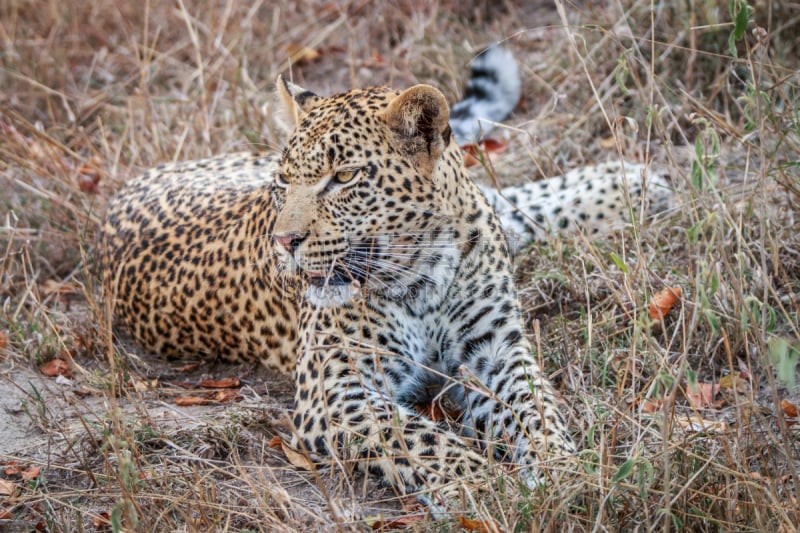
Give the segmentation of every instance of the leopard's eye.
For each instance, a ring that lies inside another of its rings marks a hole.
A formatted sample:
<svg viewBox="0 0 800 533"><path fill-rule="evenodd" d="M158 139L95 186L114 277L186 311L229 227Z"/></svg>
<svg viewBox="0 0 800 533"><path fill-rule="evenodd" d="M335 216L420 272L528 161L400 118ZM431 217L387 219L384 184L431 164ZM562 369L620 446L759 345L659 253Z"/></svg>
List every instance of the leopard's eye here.
<svg viewBox="0 0 800 533"><path fill-rule="evenodd" d="M289 184L286 178L283 174L277 172L274 176L274 184L280 188L284 189L288 188Z"/></svg>
<svg viewBox="0 0 800 533"><path fill-rule="evenodd" d="M343 170L335 173L333 179L336 183L341 184L346 184L352 182L359 172L358 168L354 170Z"/></svg>

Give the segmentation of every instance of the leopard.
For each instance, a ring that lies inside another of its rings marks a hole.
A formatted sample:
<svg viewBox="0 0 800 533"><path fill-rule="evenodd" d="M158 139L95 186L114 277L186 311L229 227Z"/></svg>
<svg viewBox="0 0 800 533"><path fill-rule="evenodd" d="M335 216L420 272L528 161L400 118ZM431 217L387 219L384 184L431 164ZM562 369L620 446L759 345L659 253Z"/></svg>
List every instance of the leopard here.
<svg viewBox="0 0 800 533"><path fill-rule="evenodd" d="M674 194L669 173L665 170L641 163L622 161L610 161L573 169L558 176L499 189L489 185L477 184L495 211L506 234L512 255L519 255L531 242L547 246L553 238L579 233L591 238L601 237L614 232L623 232L634 223L642 225L646 219L652 221L669 213L674 207Z"/></svg>
<svg viewBox="0 0 800 533"><path fill-rule="evenodd" d="M462 151L451 128L448 102L439 90L423 83L401 91L382 86L353 90L325 97L278 77L277 90L293 129L282 150L244 152L158 166L127 182L109 202L97 246L104 295L117 323L145 349L169 359L198 358L261 364L278 373L292 374L295 387L289 444L320 465L334 458L438 509L459 505L465 490L482 488L494 463L513 464L521 482L540 487L559 466L574 460L577 448L562 400L532 351L514 281L512 235L527 241L568 228L613 227L635 217L632 198L645 197L645 168L610 165L578 175L498 191L476 185L465 169ZM462 414L457 428L436 420L416 407L445 397ZM595 198L606 201L584 211L576 198L586 199L593 183Z"/></svg>

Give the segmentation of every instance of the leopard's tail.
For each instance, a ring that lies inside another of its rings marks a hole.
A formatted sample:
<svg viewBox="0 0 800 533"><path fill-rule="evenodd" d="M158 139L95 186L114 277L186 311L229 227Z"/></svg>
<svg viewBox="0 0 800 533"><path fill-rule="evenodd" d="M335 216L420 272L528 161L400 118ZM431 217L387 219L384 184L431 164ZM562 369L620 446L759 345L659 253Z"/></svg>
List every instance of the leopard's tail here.
<svg viewBox="0 0 800 533"><path fill-rule="evenodd" d="M494 123L502 121L514 110L520 98L521 85L518 64L510 51L498 45L494 45L487 48L472 60L471 67L471 77L466 87L463 99L452 106L450 113L450 122L451 128L459 145L474 143L494 127Z"/></svg>

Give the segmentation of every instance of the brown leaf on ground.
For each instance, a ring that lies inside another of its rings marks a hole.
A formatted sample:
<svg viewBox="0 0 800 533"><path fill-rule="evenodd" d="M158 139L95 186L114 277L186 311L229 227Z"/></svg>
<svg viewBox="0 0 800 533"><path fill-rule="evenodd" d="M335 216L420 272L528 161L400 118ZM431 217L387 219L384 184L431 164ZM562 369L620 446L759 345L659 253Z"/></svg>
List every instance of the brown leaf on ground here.
<svg viewBox="0 0 800 533"><path fill-rule="evenodd" d="M275 436L268 442L268 447L273 449L282 447L282 440L280 436Z"/></svg>
<svg viewBox="0 0 800 533"><path fill-rule="evenodd" d="M798 417L798 407L790 401L783 399L781 402L781 408L787 417L794 418Z"/></svg>
<svg viewBox="0 0 800 533"><path fill-rule="evenodd" d="M220 403L227 403L235 401L240 401L242 398L238 391L226 389L227 390L220 390L208 393L204 395L193 395L177 396L175 399L175 404L179 406L195 406L208 405L213 402Z"/></svg>
<svg viewBox="0 0 800 533"><path fill-rule="evenodd" d="M158 379L148 380L142 380L131 377L130 381L128 382L128 386L137 392L145 392L156 389L158 386Z"/></svg>
<svg viewBox="0 0 800 533"><path fill-rule="evenodd" d="M295 450L288 445L281 439L280 444L281 448L289 463L298 468L305 470L312 470L313 465L310 459L305 455ZM281 437L275 437L279 439Z"/></svg>
<svg viewBox="0 0 800 533"><path fill-rule="evenodd" d="M8 510L0 509L0 520L11 520L13 517L12 512ZM0 493L0 496L2 496L2 493Z"/></svg>
<svg viewBox="0 0 800 533"><path fill-rule="evenodd" d="M295 43L291 43L286 47L286 51L289 56L291 62L295 64L307 63L317 59L322 56L317 50Z"/></svg>
<svg viewBox="0 0 800 533"><path fill-rule="evenodd" d="M481 154L485 157L492 153L502 153L508 148L508 141L500 141L493 139L486 139L477 144L470 144L462 146L462 148L464 155L464 162L466 167L474 166L479 164L481 159Z"/></svg>
<svg viewBox="0 0 800 533"><path fill-rule="evenodd" d="M211 403L211 399L206 397L198 396L179 396L175 398L175 404L178 406L198 406L207 405Z"/></svg>
<svg viewBox="0 0 800 533"><path fill-rule="evenodd" d="M234 401L241 401L242 397L238 391L229 389L227 390L220 390L215 392L212 397L214 401L222 403L226 403Z"/></svg>
<svg viewBox="0 0 800 533"><path fill-rule="evenodd" d="M22 471L22 467L18 463L17 461L10 461L5 464L4 474L8 476L16 476L20 475Z"/></svg>
<svg viewBox="0 0 800 533"><path fill-rule="evenodd" d="M204 388L233 388L240 387L241 384L239 379L235 377L228 378L224 378L219 380L204 380L200 382L200 386Z"/></svg>
<svg viewBox="0 0 800 533"><path fill-rule="evenodd" d="M497 524L491 521L483 521L470 519L460 515L458 517L458 522L459 526L468 531L479 533L499 533L502 531Z"/></svg>
<svg viewBox="0 0 800 533"><path fill-rule="evenodd" d="M4 350L8 348L8 333L5 331L0 331L0 350Z"/></svg>
<svg viewBox="0 0 800 533"><path fill-rule="evenodd" d="M655 398L649 398L644 400L641 404L641 412L644 414L653 414L661 410L664 400Z"/></svg>
<svg viewBox="0 0 800 533"><path fill-rule="evenodd" d="M659 290L652 298L649 310L650 317L654 320L659 320L666 316L675 305L676 303L680 301L682 294L682 289L679 287L672 287Z"/></svg>
<svg viewBox="0 0 800 533"><path fill-rule="evenodd" d="M85 163L78 168L78 186L81 191L88 194L98 194L98 185L101 179L101 175L96 164L89 163Z"/></svg>
<svg viewBox="0 0 800 533"><path fill-rule="evenodd" d="M176 370L179 372L191 372L199 368L200 367L200 363L190 363L179 367Z"/></svg>
<svg viewBox="0 0 800 533"><path fill-rule="evenodd" d="M715 408L721 407L725 401L713 401L720 388L719 384L705 383L699 383L695 386L690 385L687 389L686 396L689 403L693 408L702 409L710 407Z"/></svg>
<svg viewBox="0 0 800 533"><path fill-rule="evenodd" d="M40 371L45 375L49 377L63 376L69 378L73 377L73 374L67 362L61 359L56 358L40 366Z"/></svg>
<svg viewBox="0 0 800 533"><path fill-rule="evenodd" d="M27 469L21 473L22 479L28 481L38 478L40 474L40 467L36 466L32 466Z"/></svg>
<svg viewBox="0 0 800 533"><path fill-rule="evenodd" d="M96 529L104 529L108 528L111 524L110 523L110 514L105 511L99 513L92 518L92 523Z"/></svg>
<svg viewBox="0 0 800 533"><path fill-rule="evenodd" d="M17 489L16 485L12 482L7 480L0 479L0 497L7 498L11 497L15 494Z"/></svg>
<svg viewBox="0 0 800 533"><path fill-rule="evenodd" d="M99 175L96 180L94 177L82 174L80 174L77 179L78 183L79 190L84 193L89 194L97 194L98 190Z"/></svg>

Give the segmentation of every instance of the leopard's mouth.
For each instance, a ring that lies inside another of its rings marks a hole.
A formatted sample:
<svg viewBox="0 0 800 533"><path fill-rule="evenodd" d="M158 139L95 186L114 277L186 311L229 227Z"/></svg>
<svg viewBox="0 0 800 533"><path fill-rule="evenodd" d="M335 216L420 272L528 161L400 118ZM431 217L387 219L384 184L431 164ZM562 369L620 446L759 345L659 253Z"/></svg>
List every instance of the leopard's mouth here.
<svg viewBox="0 0 800 533"><path fill-rule="evenodd" d="M340 267L336 267L331 271L326 272L318 271L307 271L306 273L309 283L317 287L331 287L336 286L349 285L354 282L363 283L365 280L363 276L358 276Z"/></svg>
<svg viewBox="0 0 800 533"><path fill-rule="evenodd" d="M349 285L355 282L365 285L370 274L374 275L376 270L373 258L377 250L377 244L371 241L352 243L349 251L344 256L334 259L331 266L326 266L318 264L308 265L309 269L302 269L310 284L317 287L329 287Z"/></svg>

